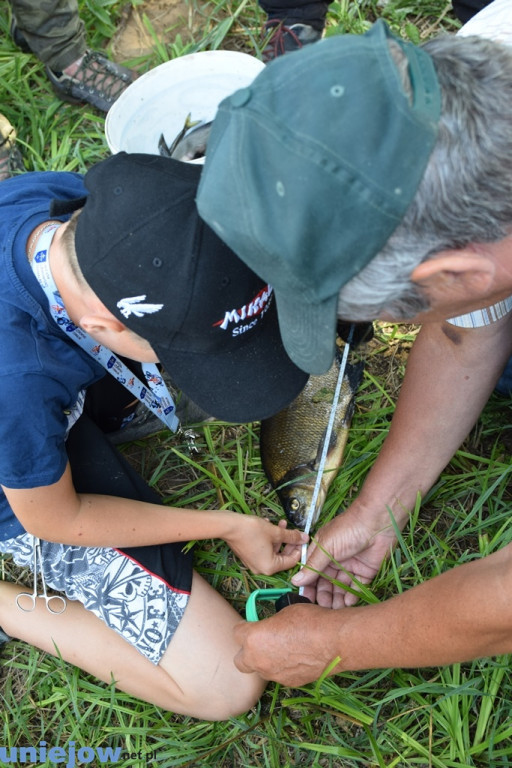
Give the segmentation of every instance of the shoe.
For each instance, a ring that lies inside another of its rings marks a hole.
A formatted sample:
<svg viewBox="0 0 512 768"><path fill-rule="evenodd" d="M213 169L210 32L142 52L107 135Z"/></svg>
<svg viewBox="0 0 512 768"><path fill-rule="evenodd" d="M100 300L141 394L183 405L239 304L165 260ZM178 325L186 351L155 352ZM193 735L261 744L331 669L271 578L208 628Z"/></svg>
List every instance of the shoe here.
<svg viewBox="0 0 512 768"><path fill-rule="evenodd" d="M337 325L337 335L345 342L347 342L351 335L351 348L353 349L357 348L360 344L365 344L370 342L374 335L373 322L359 322L353 323L346 321L338 320Z"/></svg>
<svg viewBox="0 0 512 768"><path fill-rule="evenodd" d="M117 445L143 439L167 429L160 419L148 408L140 402L136 407L131 418L118 430L106 434L112 444ZM176 415L182 427L209 421L213 418L182 393L176 395L176 391L173 387L172 396L176 403ZM170 382L166 381L168 388Z"/></svg>
<svg viewBox="0 0 512 768"><path fill-rule="evenodd" d="M300 23L295 23L289 26L283 21L276 19L271 19L266 22L264 27L267 34L271 30L271 34L266 42L262 54L263 61L267 63L281 55L297 50L308 44L314 43L321 39L323 32L315 29L311 25Z"/></svg>
<svg viewBox="0 0 512 768"><path fill-rule="evenodd" d="M16 20L13 16L11 20L10 31L10 35L15 45L19 48L26 53L30 53L31 49L26 39L22 33L17 26Z"/></svg>
<svg viewBox="0 0 512 768"><path fill-rule="evenodd" d="M82 59L75 74L71 76L63 72L55 72L47 66L46 73L56 93L62 100L72 103L88 103L102 111L107 112L120 95L136 78L136 74L129 69L111 61L100 53L95 51L87 50Z"/></svg>
<svg viewBox="0 0 512 768"><path fill-rule="evenodd" d="M112 432L108 432L107 436L112 444L117 445L143 439L162 431L165 427L161 420L148 408L144 404L139 403L133 412L132 416L128 418L118 430Z"/></svg>
<svg viewBox="0 0 512 768"><path fill-rule="evenodd" d="M183 427L214 420L214 417L211 416L196 404L182 392L178 395L178 400L176 408L176 415Z"/></svg>
<svg viewBox="0 0 512 768"><path fill-rule="evenodd" d="M16 174L25 170L20 152L16 146L16 130L7 119L4 115L0 114L0 181L4 180Z"/></svg>
<svg viewBox="0 0 512 768"><path fill-rule="evenodd" d="M0 648L6 643L13 639L5 633L0 626Z"/></svg>

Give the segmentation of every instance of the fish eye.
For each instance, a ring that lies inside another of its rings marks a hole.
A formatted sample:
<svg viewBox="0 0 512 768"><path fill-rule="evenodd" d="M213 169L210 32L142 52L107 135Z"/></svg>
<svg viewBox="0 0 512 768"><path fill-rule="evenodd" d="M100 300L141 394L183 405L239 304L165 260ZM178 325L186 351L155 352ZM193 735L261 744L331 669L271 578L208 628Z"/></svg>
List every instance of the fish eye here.
<svg viewBox="0 0 512 768"><path fill-rule="evenodd" d="M298 499L296 498L292 498L290 501L290 509L293 511L297 511L300 507L300 503Z"/></svg>

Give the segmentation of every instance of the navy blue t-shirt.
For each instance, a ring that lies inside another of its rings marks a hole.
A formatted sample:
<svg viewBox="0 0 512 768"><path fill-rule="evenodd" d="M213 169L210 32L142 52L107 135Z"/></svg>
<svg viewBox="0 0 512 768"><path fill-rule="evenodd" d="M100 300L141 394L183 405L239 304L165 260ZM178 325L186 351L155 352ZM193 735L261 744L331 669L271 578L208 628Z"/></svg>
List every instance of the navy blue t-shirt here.
<svg viewBox="0 0 512 768"><path fill-rule="evenodd" d="M61 478L67 463L65 442L68 425L68 413L72 411L80 392L105 374L104 369L60 330L50 314L46 297L33 274L26 255L26 244L29 234L37 225L50 218L49 206L52 199L73 199L86 195L81 174L66 172L39 172L20 175L0 182L0 484L8 488L25 489L53 484ZM14 515L0 489L0 541L18 535L24 530Z"/></svg>

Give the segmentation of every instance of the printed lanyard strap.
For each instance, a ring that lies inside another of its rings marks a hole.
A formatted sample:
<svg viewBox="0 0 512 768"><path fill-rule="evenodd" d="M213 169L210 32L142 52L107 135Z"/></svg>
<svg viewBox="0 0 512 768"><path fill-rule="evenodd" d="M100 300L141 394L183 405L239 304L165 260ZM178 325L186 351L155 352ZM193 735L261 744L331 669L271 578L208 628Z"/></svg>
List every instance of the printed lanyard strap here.
<svg viewBox="0 0 512 768"><path fill-rule="evenodd" d="M85 351L105 368L117 381L123 385L161 420L166 427L175 433L180 425L175 413L175 404L156 364L148 363L141 363L147 385L142 382L112 351L97 342L87 333L73 323L67 315L62 299L59 294L51 272L48 257L51 242L59 224L46 227L37 241L32 266L33 271L48 299L51 315L59 327L66 333Z"/></svg>

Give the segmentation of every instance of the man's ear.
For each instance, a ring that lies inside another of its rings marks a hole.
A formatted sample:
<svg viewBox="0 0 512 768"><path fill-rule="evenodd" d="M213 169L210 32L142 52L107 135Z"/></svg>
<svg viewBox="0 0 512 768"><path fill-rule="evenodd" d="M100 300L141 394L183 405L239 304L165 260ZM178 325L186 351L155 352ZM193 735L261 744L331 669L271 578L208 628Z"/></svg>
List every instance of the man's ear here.
<svg viewBox="0 0 512 768"><path fill-rule="evenodd" d="M454 290L460 295L470 298L480 298L486 295L490 289L493 282L495 271L495 266L492 260L483 255L464 250L465 251L449 251L441 252L431 259L423 262L416 267L411 274L411 280L419 285L431 296L438 291Z"/></svg>
<svg viewBox="0 0 512 768"><path fill-rule="evenodd" d="M119 333L126 330L126 326L120 321L112 315L108 314L98 313L96 314L87 314L80 318L80 327L88 333L94 336L95 333L107 331L113 333Z"/></svg>

